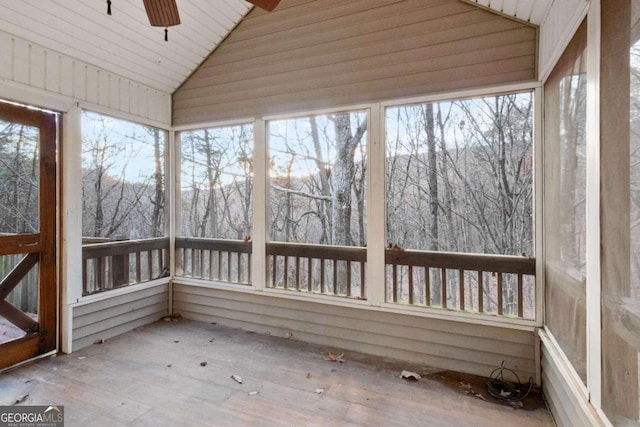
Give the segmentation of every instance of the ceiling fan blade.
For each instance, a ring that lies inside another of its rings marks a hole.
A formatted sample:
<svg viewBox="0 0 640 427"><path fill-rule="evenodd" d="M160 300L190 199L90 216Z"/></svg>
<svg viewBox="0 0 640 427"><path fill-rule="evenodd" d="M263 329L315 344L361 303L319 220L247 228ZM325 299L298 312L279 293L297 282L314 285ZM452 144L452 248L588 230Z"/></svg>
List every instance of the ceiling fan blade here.
<svg viewBox="0 0 640 427"><path fill-rule="evenodd" d="M181 24L177 5L175 0L144 0L144 4L151 26L167 27Z"/></svg>
<svg viewBox="0 0 640 427"><path fill-rule="evenodd" d="M278 5L280 2L280 0L246 0L250 3L256 6L269 12L273 11Z"/></svg>

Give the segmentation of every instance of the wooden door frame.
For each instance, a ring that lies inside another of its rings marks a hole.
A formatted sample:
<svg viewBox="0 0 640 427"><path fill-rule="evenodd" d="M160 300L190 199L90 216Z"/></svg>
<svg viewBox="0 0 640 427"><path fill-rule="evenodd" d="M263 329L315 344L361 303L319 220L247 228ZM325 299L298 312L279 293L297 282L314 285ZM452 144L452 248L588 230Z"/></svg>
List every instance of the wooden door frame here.
<svg viewBox="0 0 640 427"><path fill-rule="evenodd" d="M0 120L36 128L39 129L39 233L3 237L0 247L0 256L16 253L29 254L37 254L39 280L38 331L12 341L1 344L2 354L0 361L0 369L4 368L46 353L56 350L58 339L58 314L59 310L57 255L57 214L58 210L57 183L57 152L60 116L53 113L6 103L0 103Z"/></svg>

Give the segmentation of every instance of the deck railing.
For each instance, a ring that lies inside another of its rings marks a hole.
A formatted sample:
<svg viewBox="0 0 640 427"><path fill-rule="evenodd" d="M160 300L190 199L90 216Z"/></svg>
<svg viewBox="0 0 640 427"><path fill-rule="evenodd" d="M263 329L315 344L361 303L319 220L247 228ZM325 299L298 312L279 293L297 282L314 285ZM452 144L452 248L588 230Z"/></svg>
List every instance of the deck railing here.
<svg viewBox="0 0 640 427"><path fill-rule="evenodd" d="M365 270L367 257L366 248L272 242L267 244L266 248L268 272L267 287L274 288L360 299L365 299Z"/></svg>
<svg viewBox="0 0 640 427"><path fill-rule="evenodd" d="M535 318L535 259L523 257L419 251L393 248L386 250L387 288L387 302L457 310L462 311L495 314L503 316L531 319Z"/></svg>
<svg viewBox="0 0 640 427"><path fill-rule="evenodd" d="M251 241L182 237L177 237L176 242L176 276L186 277L246 285L251 285L251 263L252 245Z"/></svg>
<svg viewBox="0 0 640 427"><path fill-rule="evenodd" d="M98 243L91 243L83 245L83 295L89 295L134 284L146 282L169 275L169 238L163 237L159 238Z"/></svg>

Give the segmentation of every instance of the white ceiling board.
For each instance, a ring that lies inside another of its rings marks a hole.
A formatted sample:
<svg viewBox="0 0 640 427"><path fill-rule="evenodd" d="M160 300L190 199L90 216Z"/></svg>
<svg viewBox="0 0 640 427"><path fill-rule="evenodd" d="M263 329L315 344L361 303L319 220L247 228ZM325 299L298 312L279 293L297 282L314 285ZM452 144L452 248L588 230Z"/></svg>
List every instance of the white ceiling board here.
<svg viewBox="0 0 640 427"><path fill-rule="evenodd" d="M540 26L546 15L554 0L461 0L466 2L488 8L498 13Z"/></svg>
<svg viewBox="0 0 640 427"><path fill-rule="evenodd" d="M4 31L42 46L88 63L164 92L171 93L185 80L251 9L251 5L242 0L178 0L181 25L169 28L169 42L164 42L164 28L150 27L142 0L112 0L112 15L108 17L106 0L0 0L0 27Z"/></svg>

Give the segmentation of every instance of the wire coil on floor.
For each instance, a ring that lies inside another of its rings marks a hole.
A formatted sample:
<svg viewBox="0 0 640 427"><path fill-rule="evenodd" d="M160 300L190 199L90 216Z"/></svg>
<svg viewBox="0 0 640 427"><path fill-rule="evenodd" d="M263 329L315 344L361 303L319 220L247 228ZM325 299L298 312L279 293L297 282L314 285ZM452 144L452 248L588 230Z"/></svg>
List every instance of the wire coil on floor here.
<svg viewBox="0 0 640 427"><path fill-rule="evenodd" d="M533 387L533 378L529 377L528 385L525 392L522 391L523 385L515 371L505 366L505 361L502 361L501 366L493 370L487 383L487 390L490 395L495 398L504 401L513 405L525 399L531 391ZM510 373L516 380L516 385L512 382L505 380L504 376L505 372Z"/></svg>

